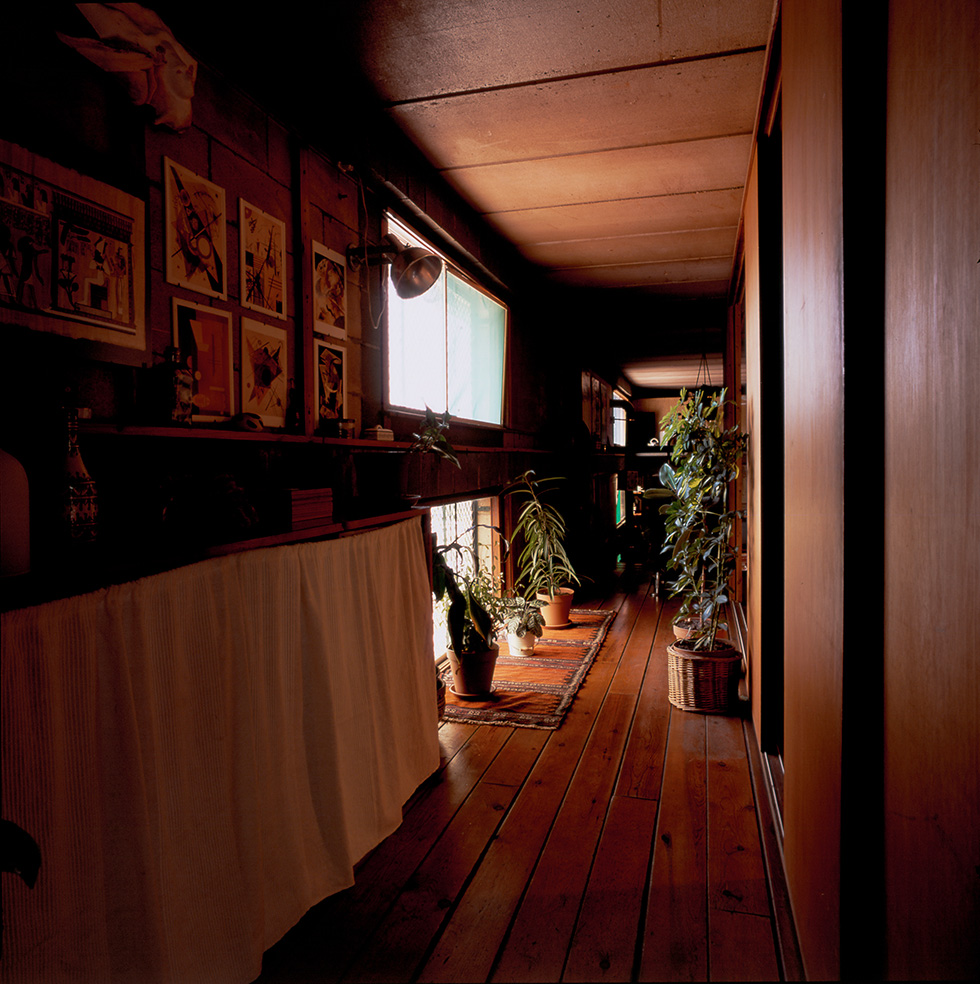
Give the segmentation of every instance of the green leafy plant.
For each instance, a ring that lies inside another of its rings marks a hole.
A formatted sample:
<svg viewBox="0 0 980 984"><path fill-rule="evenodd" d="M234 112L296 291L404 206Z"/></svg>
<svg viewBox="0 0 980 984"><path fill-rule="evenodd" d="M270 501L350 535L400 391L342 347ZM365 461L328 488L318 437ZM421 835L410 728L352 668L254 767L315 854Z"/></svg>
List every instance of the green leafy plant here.
<svg viewBox="0 0 980 984"><path fill-rule="evenodd" d="M437 601L446 605L447 625L452 650L461 658L468 654L488 649L495 644L506 617L504 600L500 596L500 579L484 569L471 574L464 569L465 554L473 552L456 540L446 545L436 544L433 536L433 590ZM457 567L453 566L449 560L450 555L457 557Z"/></svg>
<svg viewBox="0 0 980 984"><path fill-rule="evenodd" d="M664 442L670 451L670 461L661 467L659 475L662 485L673 493L674 498L659 509L665 517L666 530L664 552L670 552L668 567L678 573L670 587L672 597L684 596L679 614L693 620L693 649L705 651L715 650L717 633L728 625L720 619L723 607L728 601L728 583L737 563L731 544L734 525L741 513L728 508L728 484L738 477L748 438L735 426L725 429L723 423L726 390L710 394L701 389L691 393L682 388L679 401L664 418Z"/></svg>
<svg viewBox="0 0 980 984"><path fill-rule="evenodd" d="M513 532L514 537L522 537L523 545L518 561L517 583L529 593L546 592L550 598L555 596L559 588L581 582L565 549L566 527L564 519L556 507L544 498L555 483L565 480L559 477L537 479L534 470L528 470L504 488L506 493L517 495L522 502Z"/></svg>
<svg viewBox="0 0 980 984"><path fill-rule="evenodd" d="M541 612L544 602L518 595L504 599L504 609L505 613L504 626L507 632L522 639L528 632L539 638L543 635L544 618Z"/></svg>
<svg viewBox="0 0 980 984"><path fill-rule="evenodd" d="M410 447L409 451L418 451L423 453L432 452L444 458L454 464L457 468L461 468L461 464L455 451L447 436L451 417L448 410L441 415L437 414L426 405L424 417L418 431L413 433L413 442Z"/></svg>

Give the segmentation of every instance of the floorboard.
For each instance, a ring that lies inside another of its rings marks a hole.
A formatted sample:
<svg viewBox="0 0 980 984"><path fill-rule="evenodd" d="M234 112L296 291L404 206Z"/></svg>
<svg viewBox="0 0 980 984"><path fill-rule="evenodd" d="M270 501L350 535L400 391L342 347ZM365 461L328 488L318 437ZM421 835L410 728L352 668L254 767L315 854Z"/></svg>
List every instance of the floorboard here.
<svg viewBox="0 0 980 984"><path fill-rule="evenodd" d="M751 756L759 756L740 716L701 715L672 708L667 699L666 652L675 605L658 598L648 578L618 585L582 605L617 610L596 660L558 731L447 723L440 726L441 769L406 804L402 826L358 865L354 887L322 901L266 955L258 984L319 982L777 980L799 967L781 951L792 925L778 866L771 811L756 808Z"/></svg>

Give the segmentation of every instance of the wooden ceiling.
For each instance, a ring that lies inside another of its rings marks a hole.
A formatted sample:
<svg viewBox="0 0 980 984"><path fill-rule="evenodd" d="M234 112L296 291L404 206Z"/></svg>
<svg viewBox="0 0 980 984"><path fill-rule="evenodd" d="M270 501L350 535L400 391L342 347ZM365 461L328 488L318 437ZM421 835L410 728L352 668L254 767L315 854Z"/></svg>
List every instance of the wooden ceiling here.
<svg viewBox="0 0 980 984"><path fill-rule="evenodd" d="M494 228L555 284L700 298L727 295L773 10L771 0L367 0L355 5L353 53L387 113L452 187Z"/></svg>

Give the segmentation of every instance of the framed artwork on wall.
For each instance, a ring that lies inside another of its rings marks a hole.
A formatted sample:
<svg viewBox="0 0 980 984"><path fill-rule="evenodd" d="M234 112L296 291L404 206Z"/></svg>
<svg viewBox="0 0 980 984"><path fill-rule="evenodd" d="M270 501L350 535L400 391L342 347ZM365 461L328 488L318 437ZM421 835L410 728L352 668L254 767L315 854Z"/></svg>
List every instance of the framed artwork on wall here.
<svg viewBox="0 0 980 984"><path fill-rule="evenodd" d="M221 299L227 298L225 193L223 189L169 159L164 157L165 223L165 272L166 282Z"/></svg>
<svg viewBox="0 0 980 984"><path fill-rule="evenodd" d="M346 309L347 303L346 262L344 256L313 240L311 245L313 294L314 330L341 339L347 339Z"/></svg>
<svg viewBox="0 0 980 984"><path fill-rule="evenodd" d="M17 320L34 329L136 349L145 347L145 314L144 203L121 191L64 168L19 147L0 141L0 307L15 310Z"/></svg>
<svg viewBox="0 0 980 984"><path fill-rule="evenodd" d="M229 312L173 297L173 344L179 349L192 375L192 422L216 422L228 420L235 412L232 318Z"/></svg>
<svg viewBox="0 0 980 984"><path fill-rule="evenodd" d="M285 222L239 198L241 287L241 303L245 307L283 319L287 319Z"/></svg>
<svg viewBox="0 0 980 984"><path fill-rule="evenodd" d="M341 418L345 417L347 368L346 363L347 348L318 338L314 338L315 383L317 406L317 429L323 431L333 428Z"/></svg>
<svg viewBox="0 0 980 984"><path fill-rule="evenodd" d="M280 428L285 427L288 390L287 337L285 329L243 317L241 321L241 349L242 413L256 413L265 427Z"/></svg>

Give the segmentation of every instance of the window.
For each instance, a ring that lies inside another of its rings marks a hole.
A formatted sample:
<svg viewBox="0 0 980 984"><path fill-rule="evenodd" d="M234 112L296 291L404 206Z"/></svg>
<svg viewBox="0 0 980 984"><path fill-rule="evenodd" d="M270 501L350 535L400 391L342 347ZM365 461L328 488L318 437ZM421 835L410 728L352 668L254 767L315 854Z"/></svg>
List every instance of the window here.
<svg viewBox="0 0 980 984"><path fill-rule="evenodd" d="M627 442L627 412L625 404L628 400L627 395L621 391L615 390L613 394L612 417L612 443L616 446L624 447Z"/></svg>
<svg viewBox="0 0 980 984"><path fill-rule="evenodd" d="M504 366L508 310L504 305L470 281L447 261L443 274L429 292L408 301L398 297L393 289L388 290L387 398L389 407L420 411L427 406L440 413L448 409L453 417L496 425L503 424ZM434 248L389 215L386 231L409 245Z"/></svg>
<svg viewBox="0 0 980 984"><path fill-rule="evenodd" d="M453 569L472 574L475 568L494 571L494 548L492 524L493 501L490 497L456 502L445 505L431 507L430 514L431 529L440 545L458 542L464 549L452 553L448 560ZM448 634L443 606L433 601L433 624L434 656L438 660L446 653L448 646Z"/></svg>

